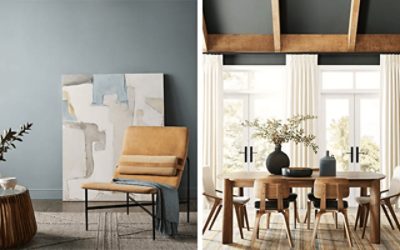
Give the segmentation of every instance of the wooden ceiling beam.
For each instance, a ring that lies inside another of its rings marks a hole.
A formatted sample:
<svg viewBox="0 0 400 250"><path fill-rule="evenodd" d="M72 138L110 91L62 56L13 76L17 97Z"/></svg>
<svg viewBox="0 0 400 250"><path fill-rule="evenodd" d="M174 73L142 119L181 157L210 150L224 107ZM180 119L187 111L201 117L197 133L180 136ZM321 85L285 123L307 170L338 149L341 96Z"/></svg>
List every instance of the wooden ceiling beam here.
<svg viewBox="0 0 400 250"><path fill-rule="evenodd" d="M205 18L203 14L202 31L203 29L203 52L207 52L208 48L207 44L208 40L208 34Z"/></svg>
<svg viewBox="0 0 400 250"><path fill-rule="evenodd" d="M280 53L349 53L348 46L348 35L346 34L297 34L281 34L281 48ZM208 34L207 43L208 48L207 52L212 53L275 53L274 39L273 35L247 34ZM350 52L369 53L396 53L400 52L400 34L358 34L356 43L355 50Z"/></svg>
<svg viewBox="0 0 400 250"><path fill-rule="evenodd" d="M271 0L272 18L273 32L274 46L275 52L279 52L281 49L281 40L280 35L281 37L280 22L280 15L279 0Z"/></svg>
<svg viewBox="0 0 400 250"><path fill-rule="evenodd" d="M357 32L358 23L360 4L360 0L351 0L351 6L349 23L348 38L348 47L349 51L355 51Z"/></svg>

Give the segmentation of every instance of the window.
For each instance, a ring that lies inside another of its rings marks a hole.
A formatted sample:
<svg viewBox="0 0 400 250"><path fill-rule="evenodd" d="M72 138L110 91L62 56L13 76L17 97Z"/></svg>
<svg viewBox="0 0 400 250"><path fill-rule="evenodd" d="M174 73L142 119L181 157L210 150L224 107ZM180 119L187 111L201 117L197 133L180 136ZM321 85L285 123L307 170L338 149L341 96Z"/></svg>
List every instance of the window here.
<svg viewBox="0 0 400 250"><path fill-rule="evenodd" d="M223 136L222 169L219 169L219 173L229 172L243 170L265 170L265 160L267 155L273 151L274 145L270 145L264 140L252 137L252 131L248 128L241 126L242 121L256 119L265 120L272 117L284 119L286 117L287 103L286 72L284 66L225 66L223 74L224 104L223 109Z"/></svg>
<svg viewBox="0 0 400 250"><path fill-rule="evenodd" d="M320 123L319 136L321 144L320 147L320 157L327 150L334 154L337 161L337 169L340 171L356 170L376 172L380 172L380 84L380 73L378 67L364 66L353 67L347 66L336 66L334 67L321 67L321 98L319 116Z"/></svg>

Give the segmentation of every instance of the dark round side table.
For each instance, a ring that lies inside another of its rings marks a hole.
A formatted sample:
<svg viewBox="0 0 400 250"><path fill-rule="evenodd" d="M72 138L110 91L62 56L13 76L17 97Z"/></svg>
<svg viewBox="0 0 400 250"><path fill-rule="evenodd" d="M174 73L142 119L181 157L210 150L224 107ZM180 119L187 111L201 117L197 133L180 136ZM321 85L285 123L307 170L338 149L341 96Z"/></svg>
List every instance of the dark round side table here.
<svg viewBox="0 0 400 250"><path fill-rule="evenodd" d="M37 232L37 226L33 209L28 189L22 186L17 185L14 190L6 190L0 189L0 249L9 248L13 248L21 246L29 242Z"/></svg>

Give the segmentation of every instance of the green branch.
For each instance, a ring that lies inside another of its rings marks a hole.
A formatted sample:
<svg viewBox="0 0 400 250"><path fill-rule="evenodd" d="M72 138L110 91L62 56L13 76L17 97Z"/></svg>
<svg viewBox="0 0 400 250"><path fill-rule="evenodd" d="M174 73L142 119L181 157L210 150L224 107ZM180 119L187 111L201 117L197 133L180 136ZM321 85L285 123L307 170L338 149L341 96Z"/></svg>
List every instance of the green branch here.
<svg viewBox="0 0 400 250"><path fill-rule="evenodd" d="M33 124L31 123L27 123L22 125L21 125L20 129L17 131L12 130L11 128L4 130L2 135L0 135L0 161L6 161L4 157L4 154L11 150L16 148L15 144L13 144L17 141L23 142L22 137L27 134L29 134L28 130L29 131L30 131Z"/></svg>

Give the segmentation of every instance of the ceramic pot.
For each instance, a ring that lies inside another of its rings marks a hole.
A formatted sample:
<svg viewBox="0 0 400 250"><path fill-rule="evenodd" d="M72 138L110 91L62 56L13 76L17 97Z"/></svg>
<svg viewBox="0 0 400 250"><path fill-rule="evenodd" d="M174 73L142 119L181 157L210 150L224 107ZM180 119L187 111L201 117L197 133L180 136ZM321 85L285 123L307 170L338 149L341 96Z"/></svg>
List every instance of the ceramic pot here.
<svg viewBox="0 0 400 250"><path fill-rule="evenodd" d="M320 160L320 176L336 176L336 160L334 156L332 154L330 157L329 152L330 151L326 151L326 155L322 158Z"/></svg>
<svg viewBox="0 0 400 250"><path fill-rule="evenodd" d="M275 151L269 154L269 155L266 160L266 166L269 172L275 175L282 175L282 168L286 168L289 167L290 163L289 157L281 150L281 145L279 144L280 145L275 145Z"/></svg>

